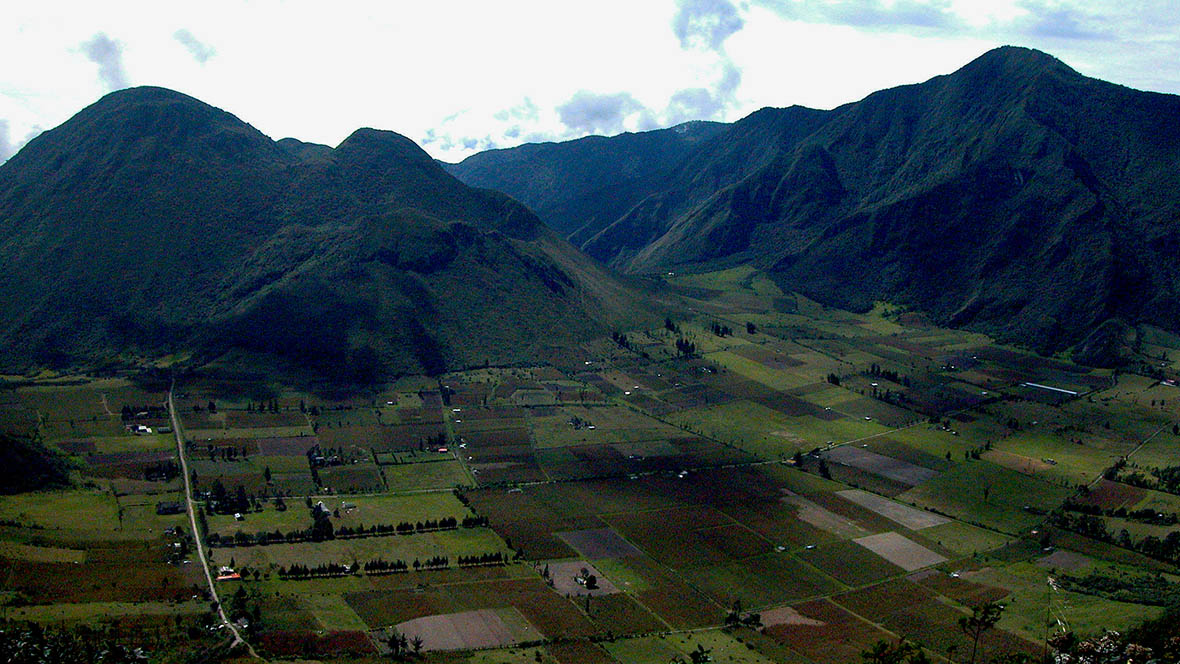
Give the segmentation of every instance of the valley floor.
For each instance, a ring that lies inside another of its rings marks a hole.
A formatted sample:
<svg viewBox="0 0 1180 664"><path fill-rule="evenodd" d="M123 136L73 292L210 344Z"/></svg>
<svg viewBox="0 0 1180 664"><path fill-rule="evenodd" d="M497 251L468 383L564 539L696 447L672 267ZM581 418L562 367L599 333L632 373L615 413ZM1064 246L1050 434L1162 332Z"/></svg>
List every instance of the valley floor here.
<svg viewBox="0 0 1180 664"><path fill-rule="evenodd" d="M408 377L361 396L329 398L278 386L203 380L175 386L174 403L197 514L190 523L166 386L111 379L55 377L16 381L0 393L0 422L6 431L35 434L75 463L73 488L0 496L0 561L5 620L70 629L82 624L167 662L229 645L194 546L201 537L226 618L262 658L365 662L394 656L444 662L664 663L677 661L849 664L880 640L920 642L934 661L964 661L972 646L958 622L985 601L1005 603L999 624L980 639L981 652L1041 655L1053 634L1122 630L1161 613L1180 581L1180 472L1176 474L1180 389L1154 377L1097 371L995 344L982 335L937 328L885 304L865 315L833 310L785 292L747 269L668 280L696 306L659 329L629 330L563 352L547 366L479 369L435 378Z"/></svg>

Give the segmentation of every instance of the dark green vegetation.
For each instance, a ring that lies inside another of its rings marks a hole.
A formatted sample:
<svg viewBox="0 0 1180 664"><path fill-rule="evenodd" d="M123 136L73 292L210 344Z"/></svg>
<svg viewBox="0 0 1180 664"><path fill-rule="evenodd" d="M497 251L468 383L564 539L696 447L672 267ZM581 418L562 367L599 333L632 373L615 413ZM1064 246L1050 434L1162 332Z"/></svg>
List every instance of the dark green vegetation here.
<svg viewBox="0 0 1180 664"><path fill-rule="evenodd" d="M89 365L174 355L201 364L233 353L260 356L349 382L367 382L384 375L415 372L436 373L450 367L523 361L603 330L637 310L636 295L547 229L530 211L502 194L471 189L451 177L410 140L391 132L360 129L334 149L288 141L276 143L233 116L174 91L138 87L109 95L33 141L0 168L0 349L8 367Z"/></svg>
<svg viewBox="0 0 1180 664"><path fill-rule="evenodd" d="M216 625L194 547L197 536L209 547L219 597L251 645L265 658L355 662L384 658L492 664L666 664L672 661L813 664L895 661L948 663L1038 661L1043 652L1081 652L1099 638L1128 653L1141 646L1167 654L1180 567L1142 543L1174 541L1180 502L1170 481L1180 410L1177 387L1151 377L1083 367L999 346L983 335L938 328L884 304L865 315L830 309L779 289L764 275L744 268L671 279L666 287L697 293L694 316L671 315L574 344L547 366L485 368L414 377L333 398L281 384L180 376L174 399L198 509L196 534L190 531L165 403L167 386L118 378L73 377L26 380L0 393L0 424L71 460L74 483L59 490L0 495L0 602L8 621L47 627L55 639L87 639L144 650L152 661L177 661L196 651L217 659L228 643Z"/></svg>
<svg viewBox="0 0 1180 664"><path fill-rule="evenodd" d="M1084 77L1047 54L1009 46L988 53L956 72L923 83L877 92L860 101L825 112L803 108L762 109L698 144L674 167L652 158L653 170L642 198L625 186L624 200L636 204L610 220L580 210L609 210L614 191L602 190L593 206L581 198L594 182L612 183L614 164L609 160L592 161L582 180L541 183L520 174L581 158L581 142L478 154L452 169L469 183L491 184L525 201L538 200L567 216L545 217L589 253L615 267L632 272L681 271L748 263L766 270L781 286L842 307L864 310L880 299L920 309L942 324L985 331L1045 351L1079 345L1079 359L1100 366L1117 362L1130 326L1146 323L1174 330L1180 317L1180 274L1173 259L1179 247L1180 128L1170 120L1180 113L1180 97L1134 90ZM664 133L650 140L668 155L671 136ZM637 138L617 137L620 153ZM503 169L492 177L487 164Z"/></svg>
<svg viewBox="0 0 1180 664"><path fill-rule="evenodd" d="M565 143L526 144L516 148L489 151L477 154L458 164L446 165L447 170L461 180L476 186L507 192L527 206L556 231L579 244L624 214L657 188L665 185L665 181L685 157L725 129L727 125L711 122L691 122L667 129L637 133L627 133L611 138L592 136Z"/></svg>
<svg viewBox="0 0 1180 664"><path fill-rule="evenodd" d="M19 493L32 490L65 487L69 481L69 466L63 457L45 447L36 434L29 436L0 433L0 493Z"/></svg>

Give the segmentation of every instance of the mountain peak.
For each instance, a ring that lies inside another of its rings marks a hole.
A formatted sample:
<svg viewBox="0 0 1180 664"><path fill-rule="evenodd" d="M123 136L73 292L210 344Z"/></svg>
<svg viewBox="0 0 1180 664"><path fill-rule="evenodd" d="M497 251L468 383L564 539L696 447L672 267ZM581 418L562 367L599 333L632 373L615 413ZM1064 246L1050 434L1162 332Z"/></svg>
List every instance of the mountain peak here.
<svg viewBox="0 0 1180 664"><path fill-rule="evenodd" d="M1000 79L1016 79L1029 78L1044 73L1053 71L1080 76L1077 72L1060 60L1044 52L1026 47L1006 45L989 50L973 60L956 72Z"/></svg>

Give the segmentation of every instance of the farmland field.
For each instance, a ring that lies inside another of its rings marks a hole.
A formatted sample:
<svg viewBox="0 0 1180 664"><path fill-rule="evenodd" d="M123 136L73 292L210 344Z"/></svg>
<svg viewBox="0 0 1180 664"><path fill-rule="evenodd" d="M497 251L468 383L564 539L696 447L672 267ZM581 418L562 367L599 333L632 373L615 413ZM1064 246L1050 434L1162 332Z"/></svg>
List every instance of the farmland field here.
<svg viewBox="0 0 1180 664"><path fill-rule="evenodd" d="M661 328L628 330L631 348L604 336L554 366L480 368L436 377L405 377L368 393L322 395L287 387L194 380L176 401L199 532L191 533L165 385L142 388L120 378L33 383L0 394L4 426L37 433L69 463L69 481L48 490L0 496L0 592L8 617L48 625L76 623L118 630L149 624L165 638L216 642L210 593L193 546L198 536L206 546L220 602L247 625L245 638L265 656L342 662L387 655L392 632L419 639L424 662L617 663L686 661L704 648L714 662L849 664L880 640L915 639L937 660L966 643L956 621L981 602L1002 600L1008 608L984 647L1035 653L1045 638L1045 602L1082 635L1160 615L1159 607L1076 584L1050 596L1047 580L1052 575L1126 575L1142 569L1180 579L1177 563L1140 546L1173 535L1180 497L1107 472L1124 455L1128 473L1174 465L1172 419L1180 416L1180 399L1143 376L1096 371L997 345L980 334L941 330L881 303L867 313L839 312L790 294L744 269L682 278L708 294L699 313ZM1021 383L1039 381L1079 391L1079 397L1047 399ZM684 357L674 343L691 335L699 351ZM1108 533L1084 530L1080 514L1091 515ZM722 337L711 325L720 320L732 329Z"/></svg>

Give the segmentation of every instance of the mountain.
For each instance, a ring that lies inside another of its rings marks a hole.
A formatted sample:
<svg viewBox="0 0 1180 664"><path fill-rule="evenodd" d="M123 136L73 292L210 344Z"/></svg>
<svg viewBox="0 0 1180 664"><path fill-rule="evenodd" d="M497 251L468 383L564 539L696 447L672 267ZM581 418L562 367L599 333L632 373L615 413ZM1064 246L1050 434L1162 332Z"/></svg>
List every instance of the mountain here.
<svg viewBox="0 0 1180 664"><path fill-rule="evenodd" d="M457 164L446 164L447 171L469 185L507 192L533 210L554 230L566 237L595 232L600 226L613 222L653 190L663 186L661 178L694 149L723 130L725 124L699 121L686 123L667 129L635 133L624 133L613 137L591 136L563 143L526 144L516 148L485 151L472 156Z"/></svg>
<svg viewBox="0 0 1180 664"><path fill-rule="evenodd" d="M653 186L641 200L609 224L594 220L596 232L576 238L584 251L624 271L701 270L747 262L768 271L781 285L834 305L862 309L881 299L927 311L940 323L982 330L1047 351L1062 350L1102 328L1102 338L1116 339L1109 325L1150 323L1175 331L1180 324L1180 156L1180 97L1135 90L1083 76L1055 58L1031 49L1004 47L989 52L955 72L922 83L885 90L833 110L764 109L730 125L692 150Z"/></svg>
<svg viewBox="0 0 1180 664"><path fill-rule="evenodd" d="M110 94L34 140L0 167L0 362L9 367L95 362L113 357L149 359L175 353L204 363L228 353L265 355L320 374L345 379L364 379L387 373L441 371L463 365L533 361L546 346L560 346L602 331L636 307L637 294L546 228L532 212L503 194L470 188L449 175L411 140L392 132L361 128L335 148L285 139L276 143L234 116L182 94L159 88L136 88Z"/></svg>

